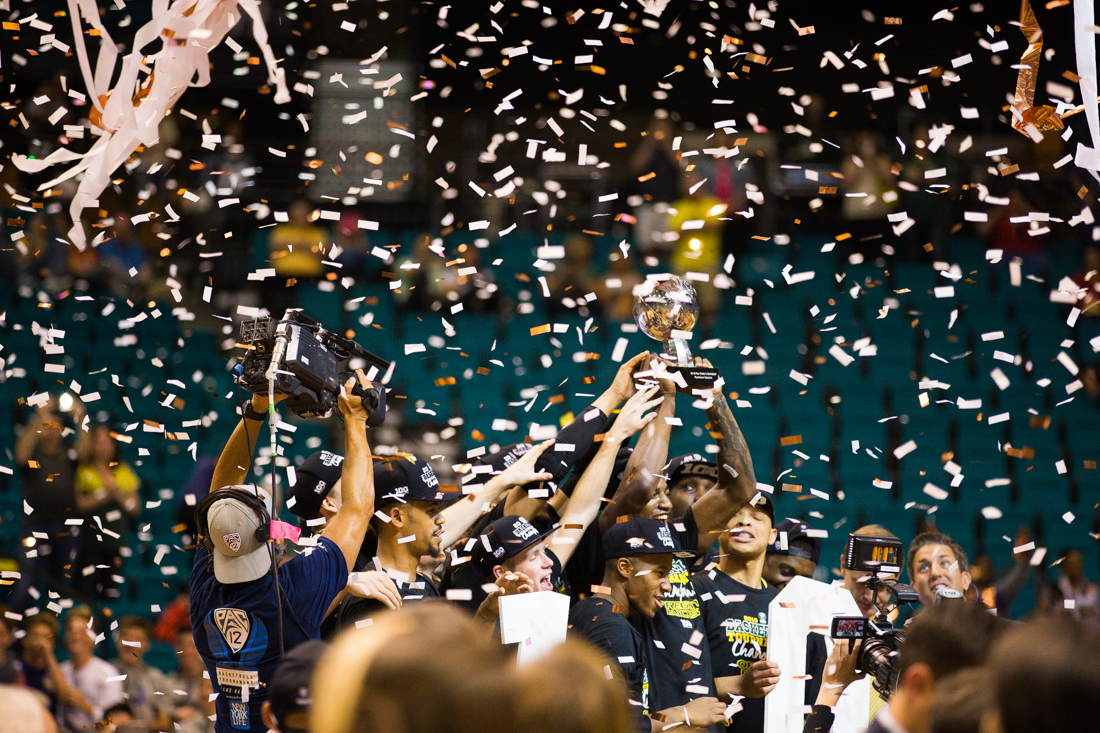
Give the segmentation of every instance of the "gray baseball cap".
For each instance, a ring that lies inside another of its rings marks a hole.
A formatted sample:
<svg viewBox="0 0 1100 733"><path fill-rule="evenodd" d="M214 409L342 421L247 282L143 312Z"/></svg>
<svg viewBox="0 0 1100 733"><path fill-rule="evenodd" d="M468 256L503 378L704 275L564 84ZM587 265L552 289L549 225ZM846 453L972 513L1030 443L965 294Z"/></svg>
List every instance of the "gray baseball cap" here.
<svg viewBox="0 0 1100 733"><path fill-rule="evenodd" d="M229 584L250 582L262 577L271 570L271 558L266 542L257 536L257 531L263 527L264 521L253 507L241 500L233 498L225 498L215 502L207 511L208 536L214 546L213 561L215 576L220 583ZM274 515L274 503L270 494L263 489L258 489L259 495L267 509L269 518ZM255 495L257 489L252 486L233 487Z"/></svg>

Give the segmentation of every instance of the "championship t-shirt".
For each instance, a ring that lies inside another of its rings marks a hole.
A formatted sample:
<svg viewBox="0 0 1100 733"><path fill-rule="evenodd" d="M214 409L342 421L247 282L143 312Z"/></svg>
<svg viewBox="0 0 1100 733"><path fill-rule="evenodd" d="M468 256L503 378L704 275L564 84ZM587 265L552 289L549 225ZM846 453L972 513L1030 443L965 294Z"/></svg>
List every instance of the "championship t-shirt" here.
<svg viewBox="0 0 1100 733"><path fill-rule="evenodd" d="M779 592L762 581L765 587L758 589L748 587L717 569L694 575L695 588L699 595L704 623L715 677L741 675L754 663L766 658L767 649L768 605ZM746 698L741 700L742 710L735 713L726 729L730 733L762 733L764 726L764 698Z"/></svg>
<svg viewBox="0 0 1100 733"><path fill-rule="evenodd" d="M347 595L325 621L322 627L322 638L329 640L338 633L347 628L354 628L357 622L389 608L385 603L376 599ZM400 582L391 576L404 603L441 598L440 593L433 580L418 572L412 582Z"/></svg>
<svg viewBox="0 0 1100 733"><path fill-rule="evenodd" d="M669 578L672 591L665 596L662 608L650 622L636 623L639 631L647 640L656 673L652 683L653 710L661 710L682 706L696 698L714 695L711 651L706 641L699 598L689 573L692 558L674 558ZM680 550L695 552L698 546L698 530L691 508L685 516L668 522L673 540Z"/></svg>
<svg viewBox="0 0 1100 733"><path fill-rule="evenodd" d="M267 730L261 715L262 704L268 697L267 689L280 658L278 603L274 577L270 573L249 583L223 584L216 580L206 547L200 546L196 553L190 588L190 618L196 646L208 670L216 697L216 733L243 731L263 733ZM346 584L348 575L346 561L340 548L331 539L320 537L317 545L292 558L278 569L280 586L283 593L283 647L287 652L306 640L319 638L322 619L329 606Z"/></svg>
<svg viewBox="0 0 1100 733"><path fill-rule="evenodd" d="M630 706L638 720L638 729L647 732L651 730L649 715L651 708L650 688L655 674L649 653L649 646L637 629L624 615L615 611L611 601L601 597L590 597L576 603L569 613L569 627L572 632L586 639L616 662L631 690Z"/></svg>

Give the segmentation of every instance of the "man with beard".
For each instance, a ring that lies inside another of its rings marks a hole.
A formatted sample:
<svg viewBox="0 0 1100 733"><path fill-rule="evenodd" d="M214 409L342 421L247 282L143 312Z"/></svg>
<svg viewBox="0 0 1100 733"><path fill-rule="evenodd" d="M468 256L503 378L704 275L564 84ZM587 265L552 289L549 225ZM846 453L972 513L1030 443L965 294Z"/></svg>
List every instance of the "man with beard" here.
<svg viewBox="0 0 1100 733"><path fill-rule="evenodd" d="M460 497L462 493L442 491L434 471L428 463L410 454L374 462L375 512L369 523L378 538L377 569L388 574L395 584L403 602L437 598L441 597L434 581L417 570L422 555L439 555L445 521L440 511L440 504ZM393 606L375 598L364 598L348 595L331 614L332 630L337 631L350 626L384 608ZM326 625L326 635L331 629Z"/></svg>

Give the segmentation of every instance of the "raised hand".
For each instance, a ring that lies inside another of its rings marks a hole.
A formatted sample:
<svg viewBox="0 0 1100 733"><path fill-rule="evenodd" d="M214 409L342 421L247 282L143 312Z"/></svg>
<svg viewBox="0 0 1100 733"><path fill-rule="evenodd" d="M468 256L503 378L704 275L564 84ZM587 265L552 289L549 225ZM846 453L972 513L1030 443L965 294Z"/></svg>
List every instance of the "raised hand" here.
<svg viewBox="0 0 1100 733"><path fill-rule="evenodd" d="M626 441L655 418L657 412L646 412L662 403L667 398L663 396L656 396L660 387L655 384L634 393L622 408L608 434L608 439L617 443L621 443Z"/></svg>
<svg viewBox="0 0 1100 733"><path fill-rule="evenodd" d="M506 480L508 486L523 486L534 482L551 480L554 476L550 472L536 470L536 463L541 456L555 441L551 439L532 447L517 461L500 473L501 478Z"/></svg>
<svg viewBox="0 0 1100 733"><path fill-rule="evenodd" d="M341 386L339 398L339 407L345 418L349 418L365 424L370 414L370 410L363 402L362 398L352 393L357 379L360 386L365 389L369 387L369 383L361 369L357 369L355 376L349 378L345 384ZM266 409L266 397L264 397L264 409ZM255 406L255 400L258 395L253 397Z"/></svg>
<svg viewBox="0 0 1100 733"><path fill-rule="evenodd" d="M365 571L350 574L346 587L350 595L378 600L391 609L396 610L402 606L402 598L395 583L386 573L377 571Z"/></svg>
<svg viewBox="0 0 1100 733"><path fill-rule="evenodd" d="M766 660L760 660L751 665L749 669L742 675L741 694L746 697L753 698L765 697L774 688L780 679L780 669L776 663Z"/></svg>

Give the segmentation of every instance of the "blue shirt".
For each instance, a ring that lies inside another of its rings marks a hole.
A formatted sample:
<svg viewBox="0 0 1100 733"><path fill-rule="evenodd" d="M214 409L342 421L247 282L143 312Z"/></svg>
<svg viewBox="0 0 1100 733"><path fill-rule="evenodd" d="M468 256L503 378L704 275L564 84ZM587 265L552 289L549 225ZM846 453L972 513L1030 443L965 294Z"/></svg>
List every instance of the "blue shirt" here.
<svg viewBox="0 0 1100 733"><path fill-rule="evenodd" d="M207 548L200 546L196 553L190 588L190 615L195 643L209 673L216 697L216 733L234 733L238 731L265 733L261 711L263 702L268 698L267 689L280 658L278 608L274 577L270 573L250 583L222 584L215 579ZM344 554L332 540L320 536L318 544L279 567L279 582L285 597L283 608L284 649L288 652L303 641L320 638L320 624L328 607L347 583L348 575ZM294 621L295 615L309 636L304 636Z"/></svg>

